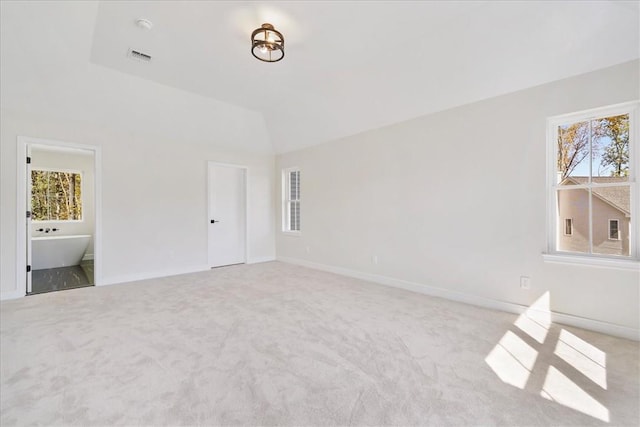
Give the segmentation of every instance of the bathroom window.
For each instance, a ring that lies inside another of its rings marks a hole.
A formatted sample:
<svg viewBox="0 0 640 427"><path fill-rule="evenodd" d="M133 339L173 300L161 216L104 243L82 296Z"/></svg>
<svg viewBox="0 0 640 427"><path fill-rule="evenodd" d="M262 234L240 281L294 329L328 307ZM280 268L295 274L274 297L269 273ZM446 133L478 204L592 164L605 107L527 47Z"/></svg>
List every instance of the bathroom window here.
<svg viewBox="0 0 640 427"><path fill-rule="evenodd" d="M82 220L82 179L80 171L64 171L54 170L32 169L31 174L31 202L32 220L37 221L78 221Z"/></svg>

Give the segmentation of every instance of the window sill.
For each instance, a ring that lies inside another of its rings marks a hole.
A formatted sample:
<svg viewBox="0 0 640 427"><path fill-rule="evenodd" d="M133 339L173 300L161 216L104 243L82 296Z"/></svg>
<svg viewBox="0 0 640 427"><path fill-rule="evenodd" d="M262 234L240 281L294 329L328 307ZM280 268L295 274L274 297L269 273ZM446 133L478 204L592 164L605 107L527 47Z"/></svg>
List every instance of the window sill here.
<svg viewBox="0 0 640 427"><path fill-rule="evenodd" d="M287 236L294 237L301 237L301 232L299 231L281 231L282 234Z"/></svg>
<svg viewBox="0 0 640 427"><path fill-rule="evenodd" d="M615 259L611 258L582 256L570 254L544 253L542 255L544 262L572 265L579 265L617 269L623 270L640 271L640 263L638 260L630 259Z"/></svg>

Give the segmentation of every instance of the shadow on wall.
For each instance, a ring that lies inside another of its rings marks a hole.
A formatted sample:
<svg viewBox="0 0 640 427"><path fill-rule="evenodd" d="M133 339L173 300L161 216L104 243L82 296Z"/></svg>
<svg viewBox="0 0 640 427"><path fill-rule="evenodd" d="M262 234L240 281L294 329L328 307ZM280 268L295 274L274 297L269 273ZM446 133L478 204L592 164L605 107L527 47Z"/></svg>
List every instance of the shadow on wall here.
<svg viewBox="0 0 640 427"><path fill-rule="evenodd" d="M551 328L550 295L547 291L523 313L516 320L512 329L506 332L499 342L484 360L503 382L523 390L534 392L542 397L605 422L610 422L610 410L595 397L603 396L607 389L606 353L568 331L561 328Z"/></svg>

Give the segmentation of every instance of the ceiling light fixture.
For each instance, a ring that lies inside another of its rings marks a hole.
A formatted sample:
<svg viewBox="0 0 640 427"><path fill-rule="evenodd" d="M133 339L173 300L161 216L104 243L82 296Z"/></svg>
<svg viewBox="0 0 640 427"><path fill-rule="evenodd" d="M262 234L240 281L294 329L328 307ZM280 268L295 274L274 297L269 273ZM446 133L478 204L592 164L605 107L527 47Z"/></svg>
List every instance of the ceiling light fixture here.
<svg viewBox="0 0 640 427"><path fill-rule="evenodd" d="M284 38L280 32L274 29L272 25L268 23L264 23L261 27L253 31L251 38L251 52L254 57L265 62L276 62L281 60L284 56Z"/></svg>

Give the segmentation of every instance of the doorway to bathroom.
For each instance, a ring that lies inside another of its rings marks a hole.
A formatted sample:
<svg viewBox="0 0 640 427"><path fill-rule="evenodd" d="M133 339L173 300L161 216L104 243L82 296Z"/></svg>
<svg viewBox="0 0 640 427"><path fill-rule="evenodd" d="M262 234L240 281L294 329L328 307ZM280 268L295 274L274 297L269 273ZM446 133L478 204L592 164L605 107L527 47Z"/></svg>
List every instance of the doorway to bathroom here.
<svg viewBox="0 0 640 427"><path fill-rule="evenodd" d="M25 295L31 295L90 286L94 286L98 281L99 275L98 214L99 152L96 147L57 141L19 137L18 194L22 200L18 200L18 205L25 208L19 213L25 217L24 227L19 227L18 243L24 242L23 258L18 260L18 271L24 271Z"/></svg>

